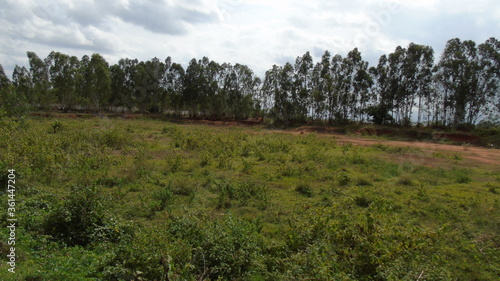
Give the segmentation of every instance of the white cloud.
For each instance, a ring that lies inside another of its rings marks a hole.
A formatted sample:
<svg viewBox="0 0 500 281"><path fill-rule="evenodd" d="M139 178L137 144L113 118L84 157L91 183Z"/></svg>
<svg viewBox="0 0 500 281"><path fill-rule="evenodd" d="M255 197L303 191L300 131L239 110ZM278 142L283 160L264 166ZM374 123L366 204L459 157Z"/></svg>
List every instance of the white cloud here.
<svg viewBox="0 0 500 281"><path fill-rule="evenodd" d="M447 40L456 37L474 40L480 44L490 36L499 37L500 23L500 7L495 0L480 0L472 2L461 0L424 0L420 1L404 0L353 0L345 1L313 0L309 1L285 0L125 0L108 1L88 0L81 1L55 0L38 1L29 0L0 0L0 61L8 73L17 64L27 65L25 52L29 50L37 52L42 57L53 50L79 56L99 52L113 63L122 57L136 58L146 60L156 56L162 60L168 56L186 66L190 59L206 56L218 62L242 63L250 66L260 76L274 64L282 64L311 50L316 62L325 50L345 56L353 47L358 47L365 58L374 64L381 54L393 51L398 46L414 42L433 46L438 56Z"/></svg>

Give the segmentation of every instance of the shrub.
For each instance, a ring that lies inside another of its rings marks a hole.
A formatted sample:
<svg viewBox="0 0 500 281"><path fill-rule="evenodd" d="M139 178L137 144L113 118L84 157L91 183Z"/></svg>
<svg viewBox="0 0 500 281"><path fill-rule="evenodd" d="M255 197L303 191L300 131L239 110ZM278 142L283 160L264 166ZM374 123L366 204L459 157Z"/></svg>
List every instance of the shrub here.
<svg viewBox="0 0 500 281"><path fill-rule="evenodd" d="M364 196L356 196L354 199L354 201L357 206L365 208L370 206L372 202L372 200Z"/></svg>
<svg viewBox="0 0 500 281"><path fill-rule="evenodd" d="M357 182L356 184L359 186L371 186L372 184L372 183L368 178L364 177L360 177Z"/></svg>
<svg viewBox="0 0 500 281"><path fill-rule="evenodd" d="M243 158L242 162L243 166L242 171L243 173L250 174L255 164L252 160L250 160Z"/></svg>
<svg viewBox="0 0 500 281"><path fill-rule="evenodd" d="M173 195L174 196L172 191L173 187L173 183L169 182L168 186L161 187L161 189L157 191L153 194L153 198L159 201L158 205L153 208L154 211L161 211L165 209L168 205L172 203L173 199Z"/></svg>
<svg viewBox="0 0 500 281"><path fill-rule="evenodd" d="M398 184L400 185L409 186L413 186L415 184L413 180L408 176L403 176L398 180Z"/></svg>
<svg viewBox="0 0 500 281"><path fill-rule="evenodd" d="M459 174L457 177L456 182L459 183L466 184L471 182L472 181L471 177L465 174Z"/></svg>
<svg viewBox="0 0 500 281"><path fill-rule="evenodd" d="M232 206L232 201L236 201L240 206L244 206L249 204L253 199L257 202L258 207L265 208L269 199L267 189L262 185L252 182L248 182L240 184L234 184L230 182L223 181L216 183L216 189L219 193L217 200L217 208L228 208ZM264 206L262 205L264 202Z"/></svg>
<svg viewBox="0 0 500 281"><path fill-rule="evenodd" d="M306 196L307 197L313 197L314 193L312 189L308 184L302 183L303 184L299 184L295 189L295 191L302 195Z"/></svg>
<svg viewBox="0 0 500 281"><path fill-rule="evenodd" d="M100 145L106 146L110 148L117 149L122 149L125 144L127 139L125 135L117 130L113 129L115 130L110 130L102 132L98 135Z"/></svg>
<svg viewBox="0 0 500 281"><path fill-rule="evenodd" d="M257 228L255 224L250 222L234 219L229 215L204 227L204 235L199 248L199 252L194 257L194 262L200 271L208 269L207 276L210 280L249 280L246 278L259 263L259 258L262 254L262 244L260 236L257 233Z"/></svg>
<svg viewBox="0 0 500 281"><path fill-rule="evenodd" d="M185 161L181 154L170 154L167 159L167 162L171 172L173 173L177 172Z"/></svg>
<svg viewBox="0 0 500 281"><path fill-rule="evenodd" d="M352 179L348 173L347 172L343 172L338 175L338 181L339 185L344 186L348 185L352 180Z"/></svg>
<svg viewBox="0 0 500 281"><path fill-rule="evenodd" d="M54 134L61 130L62 127L62 123L58 121L55 121L55 122L51 124L52 129Z"/></svg>
<svg viewBox="0 0 500 281"><path fill-rule="evenodd" d="M96 237L103 238L115 239L119 237L121 230L110 228L111 221L105 215L104 208L101 201L97 186L77 186L72 187L71 193L67 199L50 211L43 224L42 229L44 233L69 245L85 245L93 241Z"/></svg>

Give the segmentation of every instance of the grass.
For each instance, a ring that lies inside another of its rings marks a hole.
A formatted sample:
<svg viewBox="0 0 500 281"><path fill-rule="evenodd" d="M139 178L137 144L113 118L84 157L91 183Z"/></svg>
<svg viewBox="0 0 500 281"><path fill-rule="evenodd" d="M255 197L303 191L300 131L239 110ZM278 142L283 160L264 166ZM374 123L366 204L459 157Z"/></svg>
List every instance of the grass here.
<svg viewBox="0 0 500 281"><path fill-rule="evenodd" d="M6 261L0 268L0 280L164 280L166 275L171 280L415 280L497 280L500 276L499 242L500 190L497 166L479 166L455 155L377 144L370 148L349 144L337 145L335 138L328 135L296 135L253 128L182 125L154 120L76 119L30 119L20 122L4 119L0 123L0 168L16 170L18 191L16 208L19 221L17 253L16 276L7 274ZM416 156L440 158L433 167L422 166L404 159ZM2 215L2 237L8 237L5 211ZM6 243L1 243L1 252L9 251Z"/></svg>

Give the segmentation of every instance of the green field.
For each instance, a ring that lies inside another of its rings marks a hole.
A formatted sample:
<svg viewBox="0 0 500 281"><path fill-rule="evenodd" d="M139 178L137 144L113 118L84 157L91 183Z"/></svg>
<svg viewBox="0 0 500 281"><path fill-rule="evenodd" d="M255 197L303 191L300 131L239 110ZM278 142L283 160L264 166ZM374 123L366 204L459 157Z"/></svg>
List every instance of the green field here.
<svg viewBox="0 0 500 281"><path fill-rule="evenodd" d="M287 131L268 130L262 127L191 125L144 119L138 120L64 118L33 118L20 122L0 118L0 161L2 185L6 187L10 169L15 169L16 264L15 273L8 272L7 256L10 252L7 204L10 193L2 187L1 240L2 263L0 269L0 280L498 280L500 276L500 177L498 165L475 163L456 154L444 154L410 147L398 147L382 144L363 146L340 142L331 134L292 134Z"/></svg>

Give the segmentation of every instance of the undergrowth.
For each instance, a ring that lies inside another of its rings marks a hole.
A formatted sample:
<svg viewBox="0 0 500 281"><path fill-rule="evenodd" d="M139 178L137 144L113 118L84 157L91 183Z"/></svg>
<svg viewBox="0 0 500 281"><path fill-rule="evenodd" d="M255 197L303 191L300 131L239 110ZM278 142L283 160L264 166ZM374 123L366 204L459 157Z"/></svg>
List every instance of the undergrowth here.
<svg viewBox="0 0 500 281"><path fill-rule="evenodd" d="M458 155L437 154L408 147L396 147L379 144L367 148L350 144L338 145L333 136L312 134L296 135L248 128L174 124L160 121L99 119L75 120L28 119L22 123L3 118L0 122L0 179L6 183L6 169L15 169L18 177L17 212L19 220L16 275L9 275L3 261L0 274L2 280L307 280L498 280L500 276L500 235L498 231L500 211L500 184L497 167L472 165ZM440 158L432 167L418 164L417 157ZM2 212L2 237L8 237L7 214ZM2 253L10 251L6 242L0 244Z"/></svg>

